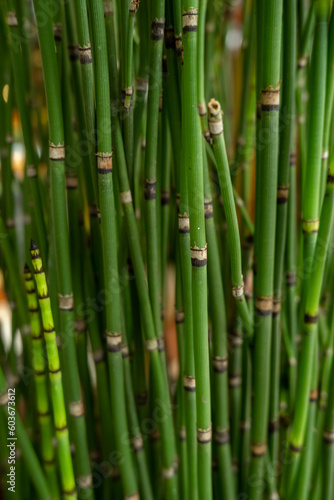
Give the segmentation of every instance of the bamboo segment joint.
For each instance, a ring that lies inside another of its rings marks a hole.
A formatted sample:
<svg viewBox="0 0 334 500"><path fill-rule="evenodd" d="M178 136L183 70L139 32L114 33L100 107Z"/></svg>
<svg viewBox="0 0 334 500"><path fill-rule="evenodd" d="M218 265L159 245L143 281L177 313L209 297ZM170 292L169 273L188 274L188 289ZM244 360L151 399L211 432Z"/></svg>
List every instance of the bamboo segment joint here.
<svg viewBox="0 0 334 500"><path fill-rule="evenodd" d="M195 392L196 388L196 381L195 377L191 376L184 375L183 378L183 382L184 390L186 390L188 392Z"/></svg>
<svg viewBox="0 0 334 500"><path fill-rule="evenodd" d="M169 27L165 28L165 46L167 50L170 49L175 49L176 45L175 44L175 39L174 28L171 24Z"/></svg>
<svg viewBox="0 0 334 500"><path fill-rule="evenodd" d="M184 11L182 15L183 33L184 35L188 32L195 32L197 31L198 19L198 8L194 8L190 7L186 12Z"/></svg>
<svg viewBox="0 0 334 500"><path fill-rule="evenodd" d="M238 286L232 287L232 294L236 299L240 299L243 297L244 293L244 286L243 277L241 277L242 279L242 284Z"/></svg>
<svg viewBox="0 0 334 500"><path fill-rule="evenodd" d="M211 136L218 136L222 134L223 132L223 128L222 113L220 104L217 100L213 99L212 98L208 104L209 116L208 124L209 122L209 128Z"/></svg>
<svg viewBox="0 0 334 500"><path fill-rule="evenodd" d="M110 352L115 353L121 351L122 347L122 334L120 333L114 333L106 331L107 348L109 353Z"/></svg>
<svg viewBox="0 0 334 500"><path fill-rule="evenodd" d="M296 165L296 153L294 152L290 152L289 163L289 164L291 167Z"/></svg>
<svg viewBox="0 0 334 500"><path fill-rule="evenodd" d="M69 405L69 413L72 417L77 418L82 417L84 414L84 406L82 401L79 401L75 402L70 402Z"/></svg>
<svg viewBox="0 0 334 500"><path fill-rule="evenodd" d="M298 62L298 69L302 69L306 67L308 62L308 57L307 55L303 55L299 57Z"/></svg>
<svg viewBox="0 0 334 500"><path fill-rule="evenodd" d="M165 343L163 338L159 338L157 339L158 343L158 351L160 352L164 352L165 350Z"/></svg>
<svg viewBox="0 0 334 500"><path fill-rule="evenodd" d="M267 316L272 314L273 306L273 298L274 297L271 296L267 297L257 297L256 300L256 311L259 316Z"/></svg>
<svg viewBox="0 0 334 500"><path fill-rule="evenodd" d="M310 391L310 395L309 398L310 402L316 402L318 399L318 393L317 389L314 389Z"/></svg>
<svg viewBox="0 0 334 500"><path fill-rule="evenodd" d="M291 452L297 454L302 452L303 448L302 446L298 446L293 444L294 443L290 443L290 448Z"/></svg>
<svg viewBox="0 0 334 500"><path fill-rule="evenodd" d="M49 159L52 161L64 161L65 159L65 150L64 143L56 145L50 142L49 147Z"/></svg>
<svg viewBox="0 0 334 500"><path fill-rule="evenodd" d="M254 443L251 446L251 451L253 456L256 457L261 457L265 455L267 448L267 447L266 443L262 444L258 444Z"/></svg>
<svg viewBox="0 0 334 500"><path fill-rule="evenodd" d="M175 311L175 322L176 324L180 324L184 322L184 311L182 310L178 311Z"/></svg>
<svg viewBox="0 0 334 500"><path fill-rule="evenodd" d="M202 429L198 428L197 431L197 439L198 443L205 444L211 442L212 438L212 429L211 425L206 429Z"/></svg>
<svg viewBox="0 0 334 500"><path fill-rule="evenodd" d="M142 450L143 448L143 440L141 435L140 435L133 437L131 440L132 448L134 452L138 452Z"/></svg>
<svg viewBox="0 0 334 500"><path fill-rule="evenodd" d="M273 317L275 317L280 313L281 307L281 298L276 298L278 299L274 299L273 304L273 314L272 312Z"/></svg>
<svg viewBox="0 0 334 500"><path fill-rule="evenodd" d="M27 165L27 177L30 178L36 178L37 176L37 170L35 166L36 165Z"/></svg>
<svg viewBox="0 0 334 500"><path fill-rule="evenodd" d="M297 276L296 272L292 271L286 273L286 286L289 287L295 286L297 282Z"/></svg>
<svg viewBox="0 0 334 500"><path fill-rule="evenodd" d="M197 107L199 115L201 116L205 116L207 113L206 103L204 102L200 104L199 103Z"/></svg>
<svg viewBox="0 0 334 500"><path fill-rule="evenodd" d="M162 190L161 193L161 205L164 206L168 205L170 201L170 191L168 190Z"/></svg>
<svg viewBox="0 0 334 500"><path fill-rule="evenodd" d="M318 319L318 315L313 315L306 313L304 316L304 323L307 324L316 324Z"/></svg>
<svg viewBox="0 0 334 500"><path fill-rule="evenodd" d="M14 27L18 27L18 21L15 12L8 12L7 15L7 23L10 28Z"/></svg>
<svg viewBox="0 0 334 500"><path fill-rule="evenodd" d="M103 7L104 15L105 17L109 16L113 14L113 3L110 1L104 1L103 3Z"/></svg>
<svg viewBox="0 0 334 500"><path fill-rule="evenodd" d="M129 357L129 349L128 344L124 344L122 347L122 358L124 359Z"/></svg>
<svg viewBox="0 0 334 500"><path fill-rule="evenodd" d="M70 61L74 62L75 61L79 59L79 49L78 45L74 44L76 45L69 45L68 48L69 57Z"/></svg>
<svg viewBox="0 0 334 500"><path fill-rule="evenodd" d="M147 352L148 351L153 351L158 349L158 339L156 338L152 339L150 339L146 340L145 344Z"/></svg>
<svg viewBox="0 0 334 500"><path fill-rule="evenodd" d="M175 469L173 466L169 468L163 468L162 470L162 474L164 479L168 480L173 478L175 474Z"/></svg>
<svg viewBox="0 0 334 500"><path fill-rule="evenodd" d="M87 327L86 322L84 319L76 319L74 323L75 329L78 333L82 333L86 331Z"/></svg>
<svg viewBox="0 0 334 500"><path fill-rule="evenodd" d="M136 80L136 90L142 92L146 93L148 89L148 80L145 78L138 77Z"/></svg>
<svg viewBox="0 0 334 500"><path fill-rule="evenodd" d="M92 63L92 54L90 42L88 45L84 46L79 46L79 57L80 63L84 65Z"/></svg>
<svg viewBox="0 0 334 500"><path fill-rule="evenodd" d="M132 202L132 198L131 191L129 190L120 193L120 200L123 206L124 205L131 204Z"/></svg>
<svg viewBox="0 0 334 500"><path fill-rule="evenodd" d="M66 188L71 190L79 188L78 187L78 179L76 175L72 175L70 176L66 176L65 180Z"/></svg>
<svg viewBox="0 0 334 500"><path fill-rule="evenodd" d="M155 41L157 41L162 40L164 36L164 32L165 20L164 18L159 19L155 18L151 25L151 39Z"/></svg>
<svg viewBox="0 0 334 500"><path fill-rule="evenodd" d="M324 160L328 159L329 157L329 152L330 151L326 150L322 153L321 159Z"/></svg>
<svg viewBox="0 0 334 500"><path fill-rule="evenodd" d="M178 221L179 233L184 234L186 234L190 232L189 217L189 215L185 214L179 214L178 219Z"/></svg>
<svg viewBox="0 0 334 500"><path fill-rule="evenodd" d="M277 203L279 204L283 204L287 202L288 200L289 191L289 187L282 186L277 188Z"/></svg>
<svg viewBox="0 0 334 500"><path fill-rule="evenodd" d="M323 439L325 443L329 444L333 444L334 442L334 429L325 429L323 435Z"/></svg>
<svg viewBox="0 0 334 500"><path fill-rule="evenodd" d="M130 0L129 10L129 14L130 13L134 15L137 11L139 7L139 0Z"/></svg>
<svg viewBox="0 0 334 500"><path fill-rule="evenodd" d="M93 356L95 364L97 364L101 363L104 359L104 352L102 348L101 348L94 351Z"/></svg>
<svg viewBox="0 0 334 500"><path fill-rule="evenodd" d="M191 258L192 266L195 267L202 267L206 266L207 262L207 243L204 248L192 247L191 248Z"/></svg>
<svg viewBox="0 0 334 500"><path fill-rule="evenodd" d="M101 174L107 174L112 172L112 152L106 153L102 153L100 152L96 154L97 158L97 163L98 173Z"/></svg>
<svg viewBox="0 0 334 500"><path fill-rule="evenodd" d="M89 474L85 476L79 476L78 475L77 480L79 487L83 489L88 488L92 486L92 474Z"/></svg>
<svg viewBox="0 0 334 500"><path fill-rule="evenodd" d="M209 200L204 202L204 209L205 219L208 219L213 217L214 216L213 209L213 205L212 200Z"/></svg>
<svg viewBox="0 0 334 500"><path fill-rule="evenodd" d="M176 34L174 35L175 41L175 45L177 53L177 56L180 57L182 56L183 50L182 39L182 35L180 34L176 35Z"/></svg>
<svg viewBox="0 0 334 500"><path fill-rule="evenodd" d="M145 185L144 192L144 196L145 200L154 200L156 197L156 182L155 180L147 179Z"/></svg>
<svg viewBox="0 0 334 500"><path fill-rule="evenodd" d="M73 294L64 295L58 294L59 304L59 309L61 310L68 311L72 311L74 303L73 302Z"/></svg>
<svg viewBox="0 0 334 500"><path fill-rule="evenodd" d="M229 377L229 386L233 388L240 387L242 382L242 379L240 375L239 374L235 374Z"/></svg>
<svg viewBox="0 0 334 500"><path fill-rule="evenodd" d="M56 42L60 42L62 39L62 27L61 23L57 23L53 25L53 29L54 39Z"/></svg>
<svg viewBox="0 0 334 500"><path fill-rule="evenodd" d="M222 374L223 373L227 371L228 365L228 359L227 357L223 357L215 356L212 361L213 365L213 368L214 372Z"/></svg>
<svg viewBox="0 0 334 500"><path fill-rule="evenodd" d="M265 89L261 89L261 113L264 111L279 111L280 96L280 92L279 88L280 84L278 84L278 85L275 89L271 86L269 86Z"/></svg>
<svg viewBox="0 0 334 500"><path fill-rule="evenodd" d="M309 219L307 220L303 219L302 222L302 229L304 233L314 233L318 232L319 226L319 220L318 218L316 219Z"/></svg>
<svg viewBox="0 0 334 500"><path fill-rule="evenodd" d="M1 394L0 395L0 406L6 406L8 403L9 398L8 397L8 391L5 392Z"/></svg>
<svg viewBox="0 0 334 500"><path fill-rule="evenodd" d="M229 443L230 439L229 429L222 429L216 428L215 432L214 437L215 442L219 445L224 445L228 443Z"/></svg>

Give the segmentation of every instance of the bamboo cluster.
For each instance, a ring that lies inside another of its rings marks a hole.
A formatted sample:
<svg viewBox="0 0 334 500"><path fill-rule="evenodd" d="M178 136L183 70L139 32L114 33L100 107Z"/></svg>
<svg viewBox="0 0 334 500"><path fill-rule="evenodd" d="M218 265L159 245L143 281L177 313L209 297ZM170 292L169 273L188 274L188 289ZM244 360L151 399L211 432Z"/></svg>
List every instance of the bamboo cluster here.
<svg viewBox="0 0 334 500"><path fill-rule="evenodd" d="M0 265L4 296L0 317L0 489L3 499L84 500L242 500L333 500L334 490L334 9L331 0L18 0L0 0L0 169ZM15 491L9 490L8 430L11 419L12 392L15 396Z"/></svg>

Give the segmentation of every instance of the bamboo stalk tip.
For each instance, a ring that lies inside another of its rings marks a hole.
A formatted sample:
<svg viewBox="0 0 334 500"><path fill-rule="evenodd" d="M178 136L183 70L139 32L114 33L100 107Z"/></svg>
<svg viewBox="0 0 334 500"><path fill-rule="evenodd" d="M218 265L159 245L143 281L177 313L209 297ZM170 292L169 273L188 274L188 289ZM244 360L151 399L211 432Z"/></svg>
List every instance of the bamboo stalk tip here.
<svg viewBox="0 0 334 500"><path fill-rule="evenodd" d="M208 106L208 108L211 116L215 117L221 113L222 113L220 102L213 98L209 101Z"/></svg>

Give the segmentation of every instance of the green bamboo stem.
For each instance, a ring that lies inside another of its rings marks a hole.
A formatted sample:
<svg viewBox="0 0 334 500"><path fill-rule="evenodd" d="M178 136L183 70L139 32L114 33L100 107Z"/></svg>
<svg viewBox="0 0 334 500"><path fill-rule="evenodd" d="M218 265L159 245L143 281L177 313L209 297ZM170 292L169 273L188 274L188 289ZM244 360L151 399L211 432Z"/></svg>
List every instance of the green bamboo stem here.
<svg viewBox="0 0 334 500"><path fill-rule="evenodd" d="M120 306L120 293L118 273L117 239L116 217L114 199L112 172L111 129L104 124L110 123L111 115L110 107L109 80L106 37L104 22L103 6L99 1L91 0L90 5L93 40L95 75L99 75L95 80L96 96L97 138L97 164L101 219L102 246L105 289L106 294L110 297L105 309L106 319L106 335L110 384L112 419L115 431L115 437L117 448L123 459L120 465L123 487L126 498L138 498L137 483L133 466L129 443L122 438L128 431L125 403L124 383L121 348L122 340Z"/></svg>
<svg viewBox="0 0 334 500"><path fill-rule="evenodd" d="M285 54L282 70L284 77L282 85L282 101L280 118L285 124L280 133L280 143L278 163L277 200L275 251L274 278L274 293L272 321L271 367L270 390L269 417L269 453L272 463L277 460L279 448L279 387L280 365L280 312L282 297L282 278L284 262L284 253L286 240L289 187L289 172L290 152L292 140L292 132L294 124L293 114L295 108L294 104L295 90L295 73L297 50L297 1L286 1L284 5L283 20L283 42L282 49Z"/></svg>
<svg viewBox="0 0 334 500"><path fill-rule="evenodd" d="M212 432L211 417L211 408L207 306L207 247L205 229L203 175L202 150L200 123L196 108L197 102L197 45L198 1L191 4L185 0L182 4L183 44L184 60L182 82L182 139L183 143L182 156L182 168L187 171L189 206L190 248L192 271L193 338L196 381L197 438L198 464L198 497L212 498L211 451Z"/></svg>
<svg viewBox="0 0 334 500"><path fill-rule="evenodd" d="M254 339L255 345L253 363L256 368L254 375L254 398L252 412L252 455L250 473L257 479L249 487L250 499L261 498L260 481L263 477L264 469L264 458L267 447L266 441L269 405L270 356L274 285L273 280L274 264L276 209L275 199L277 186L279 98L282 9L282 2L274 0L266 3L258 2L263 11L262 67L258 83L261 88L261 115L258 138L261 138L261 131L265 129L268 139L262 142L262 151L256 174L256 182L255 249L256 267Z"/></svg>
<svg viewBox="0 0 334 500"><path fill-rule="evenodd" d="M334 465L334 448L333 444L334 440L334 423L333 419L334 411L334 396L332 390L329 395L328 407L326 412L324 432L323 433L323 445L324 459L322 463L324 464L324 469L323 488L322 497L325 500L332 498L334 490L334 479L333 475ZM334 363L332 363L329 386L331 388L334 381Z"/></svg>
<svg viewBox="0 0 334 500"><path fill-rule="evenodd" d="M145 204L145 224L147 243L146 249L147 255L147 264L148 282L156 333L158 339L162 338L161 313L161 285L160 260L157 229L156 189L157 175L158 124L159 106L159 100L161 85L161 78L162 56L164 29L164 0L159 0L151 5L151 36L149 48L149 56L151 72L149 78L147 112L146 148L145 161L145 186L144 190ZM164 352L161 357L164 358Z"/></svg>
<svg viewBox="0 0 334 500"><path fill-rule="evenodd" d="M58 451L61 481L63 492L66 497L73 500L77 498L77 494L71 455L68 429L65 409L65 405L62 381L62 376L59 359L58 350L49 294L48 288L42 262L38 248L32 239L30 249L38 297L42 318L43 327L48 363L54 421L58 443ZM79 405L72 408L77 412L81 410Z"/></svg>
<svg viewBox="0 0 334 500"><path fill-rule="evenodd" d="M20 450L22 452L29 475L33 483L39 498L42 500L51 500L52 496L47 482L29 437L18 413L15 413L15 435L17 438L17 444L16 451ZM3 413L6 419L10 416L9 409L10 408L11 396L7 387L6 381L1 366L0 368L0 404L4 410Z"/></svg>
<svg viewBox="0 0 334 500"><path fill-rule="evenodd" d="M51 418L48 396L48 390L46 377L44 353L43 338L39 315L38 302L32 275L28 266L26 265L24 273L30 320L31 334L33 346L32 349L32 366L34 371L36 392L36 402L37 412L41 434L41 455L44 469L49 485L54 500L60 499L56 469L55 454L52 443L53 433L54 433L53 424Z"/></svg>
<svg viewBox="0 0 334 500"><path fill-rule="evenodd" d="M118 178L120 193L120 198L124 213L130 254L134 271L143 325L143 331L145 335L145 346L150 354L150 361L154 377L156 390L162 405L161 409L164 417L159 424L161 430L163 461L163 476L166 481L166 494L170 497L177 496L176 475L175 465L176 455L174 432L172 424L172 414L170 408L170 400L164 368L161 362L161 357L158 351L158 343L146 279L143 258L140 249L140 242L137 223L135 216L127 171L119 117L116 115L113 119L113 137L116 161L117 167L116 171ZM112 69L112 78L116 79L116 64ZM113 43L110 48L112 50L116 49ZM113 56L111 60L117 60Z"/></svg>
<svg viewBox="0 0 334 500"><path fill-rule="evenodd" d="M34 5L37 21L38 34L42 59L44 82L49 120L49 150L51 185L51 211L54 234L60 319L63 370L65 379L68 384L68 406L71 419L71 429L73 429L73 439L76 451L76 463L80 489L84 490L88 498L93 498L92 480L86 435L86 427L84 413L84 407L81 400L81 392L77 360L75 350L73 312L73 300L67 219L64 164L65 156L63 119L61 103L60 85L50 15L43 12L43 3L39 0L35 0Z"/></svg>
<svg viewBox="0 0 334 500"><path fill-rule="evenodd" d="M244 286L242 273L241 252L240 236L239 231L235 204L233 196L233 191L226 150L223 132L222 111L218 101L212 99L208 105L209 111L209 127L213 142L213 147L215 155L220 186L222 194L229 238L229 242L231 258L232 295L235 296L237 309L244 327L248 334L252 334L252 322L244 295Z"/></svg>
<svg viewBox="0 0 334 500"><path fill-rule="evenodd" d="M31 197L36 229L36 235L40 241L42 254L46 259L47 255L47 249L46 232L38 181L38 176L36 164L36 155L34 149L34 144L32 134L29 112L26 101L27 95L27 90L25 83L24 63L21 52L21 44L19 43L18 22L16 15L15 8L12 1L8 1L8 6L7 21L9 28L8 32L11 42L11 54L14 77L16 99L20 115L22 129L26 153L26 173L31 191Z"/></svg>

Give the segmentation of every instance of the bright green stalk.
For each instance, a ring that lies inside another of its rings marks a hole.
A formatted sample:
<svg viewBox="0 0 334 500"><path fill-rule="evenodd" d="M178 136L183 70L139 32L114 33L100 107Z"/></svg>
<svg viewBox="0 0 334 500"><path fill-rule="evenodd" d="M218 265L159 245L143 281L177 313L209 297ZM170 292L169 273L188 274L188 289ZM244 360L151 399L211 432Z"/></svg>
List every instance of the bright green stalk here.
<svg viewBox="0 0 334 500"><path fill-rule="evenodd" d="M270 373L270 356L274 285L273 281L274 265L276 210L277 170L278 160L279 98L282 10L282 0L271 0L263 3L259 2L263 10L262 70L260 74L261 98L261 120L258 137L261 138L262 131L266 131L266 140L261 143L261 155L256 174L256 190L255 197L256 201L255 236L256 265L257 271L255 289L254 357L253 361L254 369L254 399L252 411L252 454L250 474L257 479L249 487L250 499L261 499L261 482L264 472L264 459L267 447L266 443L269 405Z"/></svg>
<svg viewBox="0 0 334 500"><path fill-rule="evenodd" d="M54 449L52 444L53 432L53 424L51 418L48 396L48 388L46 378L44 351L44 345L39 313L37 297L33 278L28 266L26 266L24 273L30 318L31 334L33 346L32 349L32 365L35 377L36 397L36 402L37 412L41 434L41 453L43 465L52 495L55 500L60 498L59 492Z"/></svg>
<svg viewBox="0 0 334 500"><path fill-rule="evenodd" d="M149 291L156 332L158 338L162 338L161 315L161 282L159 246L157 232L156 189L156 181L158 134L159 99L161 87L161 80L162 56L164 29L164 0L157 0L151 4L151 36L149 49L150 57L150 66L151 70L149 78L147 113L146 147L145 164L145 219L147 243L147 262Z"/></svg>
<svg viewBox="0 0 334 500"><path fill-rule="evenodd" d="M55 331L48 288L42 262L38 248L32 239L30 249L32 262L41 312L47 356L51 389L51 395L55 427L58 444L58 451L61 481L64 495L71 500L77 499L77 495L73 469L66 415L61 372ZM80 413L82 404L81 402L78 404L73 404L72 408L74 413Z"/></svg>
<svg viewBox="0 0 334 500"><path fill-rule="evenodd" d="M328 22L327 23L329 4L328 0L316 0L314 4L316 23L313 47L310 74L310 89L309 122L306 169L302 189L302 213L303 221L302 225L303 233L303 260L311 263L317 238L317 234L319 226L319 219L321 168L321 154L323 139L323 130L325 107L326 75L327 68Z"/></svg>
<svg viewBox="0 0 334 500"><path fill-rule="evenodd" d="M80 480L79 484L85 492L87 499L93 498L92 481L87 442L84 409L81 399L81 393L74 338L73 303L67 218L64 163L65 157L64 134L60 86L54 42L52 30L51 17L44 10L44 4L42 0L34 0L34 6L36 15L39 41L42 59L43 71L49 121L49 151L51 182L51 209L54 234L60 316L60 335L63 346L62 351L62 357L64 376L68 384L69 412L71 416L71 424L76 452L77 470Z"/></svg>
<svg viewBox="0 0 334 500"><path fill-rule="evenodd" d="M311 377L309 368L316 344L317 323L319 304L327 251L333 226L334 214L334 163L332 160L330 166L328 173L325 198L322 207L319 230L311 269L306 290L304 308L303 340L300 358L300 365L296 395L296 402L295 411L290 439L290 447L292 452L296 454L300 453L303 445L309 404L308 396L311 386Z"/></svg>
<svg viewBox="0 0 334 500"><path fill-rule="evenodd" d="M323 459L324 469L323 491L322 498L325 500L329 500L333 498L334 490L334 477L333 473L334 469L334 390L330 391L328 405L326 413L325 426L323 434L323 443L324 461ZM332 363L329 387L333 387L334 381L334 363Z"/></svg>
<svg viewBox="0 0 334 500"><path fill-rule="evenodd" d="M109 298L106 307L106 331L111 398L111 410L117 448L123 459L120 467L124 493L129 498L138 498L136 477L134 472L129 442L123 438L128 432L126 415L123 370L121 347L122 343L120 290L118 276L117 236L116 217L114 201L112 170L111 132L109 124L111 120L107 47L103 8L102 3L96 0L90 0L94 54L95 74L99 76L95 78L96 98L97 136L97 164L101 219L101 225L105 292Z"/></svg>
<svg viewBox="0 0 334 500"><path fill-rule="evenodd" d="M177 496L177 486L175 470L176 450L169 393L164 370L158 350L158 343L146 279L144 264L142 255L137 223L135 216L127 171L119 118L117 114L113 119L113 137L120 194L120 198L124 212L129 248L136 281L146 346L150 354L150 361L155 385L160 401L156 401L158 406L161 401L163 417L159 425L161 431L163 460L163 475L166 481L167 497ZM111 76L115 80L117 67L115 63L111 69ZM110 47L112 51L116 50L114 42ZM111 60L116 61L114 55ZM114 94L111 99L116 99Z"/></svg>
<svg viewBox="0 0 334 500"><path fill-rule="evenodd" d="M274 280L274 296L272 320L271 372L270 383L269 425L270 429L269 446L269 453L271 461L275 463L277 459L279 448L279 405L280 347L281 343L280 326L280 315L282 287L282 278L284 262L284 255L286 236L289 187L289 172L290 152L294 122L295 74L297 47L297 0L285 0L283 14L283 42L282 49L284 54L282 72L284 76L282 84L282 101L280 119L284 126L281 130L280 135L278 166L277 203L275 249Z"/></svg>
<svg viewBox="0 0 334 500"><path fill-rule="evenodd" d="M21 51L20 37L18 31L18 23L12 0L8 2L9 10L7 14L7 22L10 29L8 34L11 41L11 53L16 94L16 99L20 115L22 129L26 154L26 170L33 207L33 215L37 232L36 234L40 242L42 254L46 260L47 257L47 249L46 232L40 193L38 182L38 175L36 165L36 155L34 149L34 144L30 119L30 115L26 100L27 96L27 88L25 88L24 68L24 64Z"/></svg>
<svg viewBox="0 0 334 500"><path fill-rule="evenodd" d="M248 334L252 334L252 322L244 295L244 285L242 273L241 252L240 236L231 180L223 132L222 112L220 105L216 100L212 99L208 106L210 115L209 118L209 127L213 142L213 147L215 155L219 180L224 206L226 220L227 224L231 259L232 293L236 300L237 309L244 327Z"/></svg>
<svg viewBox="0 0 334 500"><path fill-rule="evenodd" d="M183 14L183 36L184 58L182 86L182 169L186 170L188 179L189 213L190 235L190 249L192 268L192 294L194 357L195 363L198 455L198 490L199 498L212 499L211 448L212 434L209 359L208 330L207 303L207 249L205 229L202 146L199 118L197 112L197 44L198 2L190 2L186 0L182 2Z"/></svg>
<svg viewBox="0 0 334 500"><path fill-rule="evenodd" d="M15 436L18 440L14 442L17 443L16 451L21 450L26 466L39 498L42 500L51 500L52 498L47 481L44 475L29 436L26 431L19 415L15 409ZM4 375L1 366L0 369L0 406L2 406L6 420L12 415L10 408L13 408L10 403L12 402L12 394L15 394L15 389L8 389Z"/></svg>

